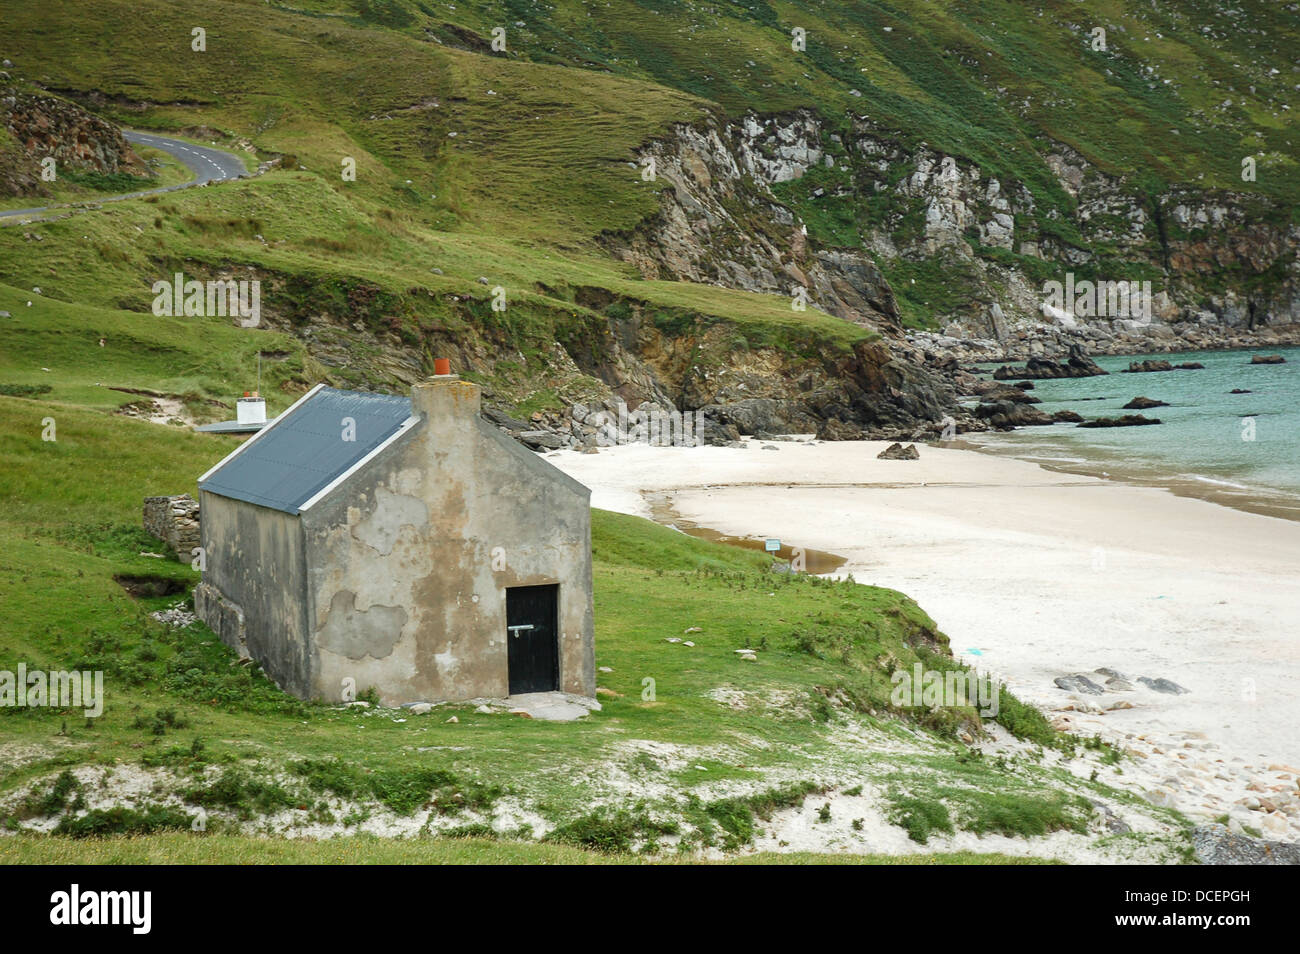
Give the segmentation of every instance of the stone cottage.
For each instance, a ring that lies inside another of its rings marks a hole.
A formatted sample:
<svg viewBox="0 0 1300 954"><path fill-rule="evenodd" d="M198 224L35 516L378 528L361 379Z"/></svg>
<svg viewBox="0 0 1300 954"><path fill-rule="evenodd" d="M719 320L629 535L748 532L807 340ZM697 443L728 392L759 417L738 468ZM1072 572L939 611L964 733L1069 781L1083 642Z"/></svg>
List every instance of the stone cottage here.
<svg viewBox="0 0 1300 954"><path fill-rule="evenodd" d="M446 372L414 386L410 398L316 387L199 479L205 571L194 596L197 613L226 643L254 659L286 690L301 697L343 702L373 686L384 704L449 701L555 690L591 697L595 690L589 490L481 419L479 387Z"/></svg>

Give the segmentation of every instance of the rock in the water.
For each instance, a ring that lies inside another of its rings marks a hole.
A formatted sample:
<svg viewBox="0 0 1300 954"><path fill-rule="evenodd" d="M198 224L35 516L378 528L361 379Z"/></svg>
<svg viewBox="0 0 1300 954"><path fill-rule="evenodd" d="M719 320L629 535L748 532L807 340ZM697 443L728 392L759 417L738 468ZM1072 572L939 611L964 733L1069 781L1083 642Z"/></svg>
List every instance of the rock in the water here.
<svg viewBox="0 0 1300 954"><path fill-rule="evenodd" d="M1197 861L1206 865L1263 865L1300 864L1300 844L1258 840L1234 833L1222 824L1208 824L1195 827L1191 833L1193 849Z"/></svg>
<svg viewBox="0 0 1300 954"><path fill-rule="evenodd" d="M1165 360L1148 359L1140 362L1131 362L1127 369L1123 369L1122 373L1141 373L1173 370L1171 363Z"/></svg>
<svg viewBox="0 0 1300 954"><path fill-rule="evenodd" d="M1054 422L1078 423L1083 422L1084 418L1076 412L1069 410L1058 410L1051 415Z"/></svg>
<svg viewBox="0 0 1300 954"><path fill-rule="evenodd" d="M1035 425L1046 425L1054 423L1052 416L1028 404L1002 400L980 404L973 410L976 416L985 419L995 428L1008 429L1016 426Z"/></svg>
<svg viewBox="0 0 1300 954"><path fill-rule="evenodd" d="M1057 687L1067 691L1095 695L1103 695L1105 690L1086 676L1078 674L1068 676L1058 677L1053 681Z"/></svg>
<svg viewBox="0 0 1300 954"><path fill-rule="evenodd" d="M1169 406L1167 402L1143 397L1135 397L1123 406L1122 409L1129 410L1143 410L1165 406Z"/></svg>
<svg viewBox="0 0 1300 954"><path fill-rule="evenodd" d="M1014 403L1036 404L1041 403L1041 399L1027 393L1017 385L1012 387L1003 386L992 388L983 392L980 400L988 402L1010 401ZM1031 382L1022 382L1027 384Z"/></svg>
<svg viewBox="0 0 1300 954"><path fill-rule="evenodd" d="M1253 355L1249 364L1255 365L1272 364L1280 364L1285 363L1285 358L1279 354L1274 354L1270 355Z"/></svg>
<svg viewBox="0 0 1300 954"><path fill-rule="evenodd" d="M1170 680L1163 678L1152 679L1147 677L1138 677L1137 681L1153 691L1169 694L1186 694L1191 692L1189 690Z"/></svg>
<svg viewBox="0 0 1300 954"><path fill-rule="evenodd" d="M893 443L888 448L877 455L878 459L895 460L912 460L919 459L919 451L914 444L909 444L906 448L899 443Z"/></svg>
<svg viewBox="0 0 1300 954"><path fill-rule="evenodd" d="M1072 345L1067 361L1059 364L1051 360L1035 357L1031 357L1024 368L1017 368L1008 364L999 368L993 374L994 380L1008 380L1019 378L1035 380L1042 379L1073 378L1103 375L1108 373L1099 367L1092 359L1087 356L1079 345Z"/></svg>
<svg viewBox="0 0 1300 954"><path fill-rule="evenodd" d="M1249 394L1254 392L1252 390L1246 389L1234 388L1228 393L1233 394Z"/></svg>
<svg viewBox="0 0 1300 954"><path fill-rule="evenodd" d="M1162 424L1161 418L1148 418L1140 414L1124 415L1118 418L1100 418L1078 424L1077 426L1083 428L1106 428Z"/></svg>

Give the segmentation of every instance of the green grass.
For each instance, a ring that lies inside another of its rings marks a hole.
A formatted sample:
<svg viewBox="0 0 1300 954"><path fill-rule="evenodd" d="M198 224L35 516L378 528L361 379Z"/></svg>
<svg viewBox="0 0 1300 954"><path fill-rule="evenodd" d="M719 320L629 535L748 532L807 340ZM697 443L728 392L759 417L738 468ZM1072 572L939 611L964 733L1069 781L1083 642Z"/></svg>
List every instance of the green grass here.
<svg viewBox="0 0 1300 954"><path fill-rule="evenodd" d="M209 831L233 833L241 823L274 817L354 825L384 810L405 818L420 810L470 834L503 798L523 801L555 826L551 839L605 851L650 850L672 837L692 848L746 846L772 815L848 773L893 773L896 756L838 750L832 734L847 722L868 724L888 738L910 724L941 751L973 711L891 710L889 673L895 665L951 665L934 624L909 598L887 589L770 573L767 555L699 540L637 518L593 512L598 664L609 667L599 684L615 691L599 714L565 726L482 713L457 705L397 723L392 715L303 703L280 692L253 666L235 666L233 654L202 625L172 631L146 615L176 601L199 577L187 564L141 556L157 544L137 530L141 498L151 493L192 491L195 477L227 452L232 442L51 400L57 393L33 399L0 397L0 430L13 436L0 450L0 594L8 623L0 639L0 667L103 669L107 688L104 716L87 721L78 710L0 709L0 735L11 745L43 753L0 769L0 795L32 791L13 820L49 815L75 837L163 830L207 811ZM114 771L152 771L159 787L150 801L82 814L74 805L85 787L64 770ZM645 806L624 802L581 780L612 764L666 786ZM125 575L167 581L181 593L133 599L114 580ZM1003 767L977 764L962 769L973 788L992 793L1008 791ZM685 762L673 767L627 743L632 738L681 748ZM737 710L710 697L720 685L741 692L750 704ZM58 441L41 441L41 421L51 415L58 421ZM1022 785L1049 787L1052 779L1028 766ZM665 639L697 625L690 649ZM656 700L641 701L646 677L656 680ZM718 795L719 785L751 788L749 795ZM735 649L755 649L759 662L742 662Z"/></svg>
<svg viewBox="0 0 1300 954"><path fill-rule="evenodd" d="M414 379L434 352L518 352L526 367L515 375L479 361L473 370L510 402L535 409L544 394L581 388L548 370L555 340L600 340L605 322L562 290L591 287L689 316L691 323L734 326L749 347L773 347L821 362L842 353L866 332L811 310L794 316L782 298L672 282L646 282L609 258L597 238L631 229L658 210L658 189L627 166L634 150L676 124L726 112L812 109L843 133L849 110L867 116L906 148L926 145L980 164L985 176L1026 185L1036 204L1035 228L1071 244L1089 244L1070 224L1073 203L1042 160L1053 139L1069 144L1102 170L1125 177L1139 199L1173 184L1258 192L1265 219L1284 218L1300 188L1300 172L1284 105L1300 108L1285 60L1297 37L1294 17L1264 0L1246 2L1250 31L1209 0L1158 9L1132 0L1110 0L1085 18L1071 0L1054 0L1032 9L1011 1L872 0L815 4L613 1L597 6L557 0L542 11L518 0L473 0L437 9L408 0L320 0L305 5L107 0L91 10L67 0L11 11L0 26L0 45L25 51L21 72L71 96L104 93L106 114L124 122L269 158L285 157L284 167L258 181L179 193L42 225L43 241L25 241L19 229L0 229L0 280L62 300L138 312L147 305L149 284L179 268L198 275L251 265L270 281L268 311L277 329L321 321L314 343L357 356L324 372L340 385L383 386ZM865 230L898 214L901 232L917 227L919 213L885 192L813 200L811 188L845 186L847 170L839 163L777 190L805 216L815 239L857 247ZM908 325L919 327L971 308L974 280L948 267L883 262ZM205 53L165 47L199 21L212 23ZM506 287L512 307L504 318L491 313L479 276ZM508 52L494 56L475 40L508 23ZM1260 156L1258 181L1240 182L1239 158ZM1093 21L1109 29L1106 53L1089 49ZM866 173L861 157L832 146L856 177ZM807 30L807 51L790 50L790 29ZM355 183L339 176L344 157L357 161ZM409 367L393 368L392 348L409 352ZM349 326L361 300L362 341ZM321 284L332 288L318 299L304 293Z"/></svg>
<svg viewBox="0 0 1300 954"><path fill-rule="evenodd" d="M291 840L224 835L191 836L174 832L143 836L76 840L52 837L26 836L0 838L0 864L229 864L324 865L351 864L462 864L529 865L644 864L652 862L640 856L603 853L560 844L530 844L476 838L398 840L367 837L347 837L325 840L295 839ZM802 865L843 864L969 865L1042 864L1041 860L995 854L959 853L892 856L881 855L757 854L733 859L725 863Z"/></svg>
<svg viewBox="0 0 1300 954"><path fill-rule="evenodd" d="M0 852L27 858L197 859L210 848L231 859L618 860L671 843L739 851L776 815L848 780L876 779L898 795L900 823L920 839L954 829L1032 836L1086 824L1080 792L1104 790L1027 759L986 765L954 740L974 710L894 710L889 672L916 662L951 668L945 639L918 605L893 590L771 574L767 556L699 541L636 519L595 512L593 534L600 685L615 692L598 715L564 726L446 707L418 719L314 705L284 696L255 666L241 667L204 626L168 631L147 615L178 600L199 578L187 565L142 555L158 547L137 529L144 495L184 492L237 442L114 414L141 400L176 400L194 420L230 418L232 398L257 380L275 414L315 382L401 391L446 354L495 401L528 415L592 393L613 344L611 318L665 338L658 373L674 375L677 343L706 371L744 350L771 349L794 375L835 366L875 332L775 297L677 281L647 281L608 254L602 237L634 229L659 210L659 188L627 165L638 148L684 121L809 107L842 134L849 110L871 118L909 149L924 141L1030 190L1043 228L1072 244L1071 203L1041 158L1052 136L1149 194L1173 182L1235 189L1239 154L1262 153L1258 210L1266 220L1297 193L1290 127L1271 114L1293 98L1290 78L1264 69L1295 41L1295 26L1270 5L1246 4L1261 33L1237 29L1207 0L1170 10L1109 0L1093 14L1111 24L1112 56L1096 57L1077 34L1078 4L1052 0L1037 9L999 2L717 3L555 0L542 16L521 0L432 8L407 0L311 0L291 4L57 0L5 13L0 48L25 51L17 70L94 107L119 122L221 147L279 167L255 179L115 203L0 231L0 478L0 664L103 668L110 684L103 718L50 710L0 710L0 797L12 796L10 822L55 818L71 838L0 838ZM856 246L873 227L919 235L920 208L889 193L827 199L865 170L843 147L835 165L777 189L823 244ZM152 315L152 284L179 271L194 279L233 275L261 280L263 325ZM909 326L979 307L974 265L928 260L881 262ZM234 831L275 818L353 827L386 814L409 821L420 813L471 838L289 843L245 839ZM84 773L147 770L160 791L137 803L84 811ZM550 842L481 837L491 811L514 800L551 824ZM1023 740L1072 750L1037 711L1004 694L999 722ZM625 799L600 780L613 771L657 783L653 799ZM54 199L80 200L124 184L83 178L58 184ZM114 578L154 578L177 594L132 599ZM845 748L836 734L850 725L905 749ZM976 247L980 260L1035 275L1034 259ZM509 23L509 51L491 56L472 40ZM210 22L208 52L187 52L190 27ZM209 835L180 832L200 810L211 814ZM790 50L790 27L808 29L808 51ZM180 181L184 170L163 160L158 181ZM1153 83L1142 70L1153 63L1177 83ZM680 757L651 756L642 743L680 749ZM504 314L489 305L498 284L510 302ZM340 178L342 159L356 160L356 182ZM693 648L666 642L694 626ZM740 695L743 707L720 704L717 690ZM657 699L641 701L644 679L655 680ZM557 342L578 370L559 368Z"/></svg>

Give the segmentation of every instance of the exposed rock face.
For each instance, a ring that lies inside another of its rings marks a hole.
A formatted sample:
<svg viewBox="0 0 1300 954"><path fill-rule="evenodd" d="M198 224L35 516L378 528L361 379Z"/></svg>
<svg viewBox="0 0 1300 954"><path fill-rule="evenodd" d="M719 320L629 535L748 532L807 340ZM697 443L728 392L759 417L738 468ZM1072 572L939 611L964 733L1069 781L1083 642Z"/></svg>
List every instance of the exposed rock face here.
<svg viewBox="0 0 1300 954"><path fill-rule="evenodd" d="M832 418L822 423L816 431L815 436L817 440L838 441L847 441L862 440L864 436L861 429L851 424L847 424L836 418Z"/></svg>
<svg viewBox="0 0 1300 954"><path fill-rule="evenodd" d="M636 265L645 277L693 281L806 299L805 305L869 327L900 330L901 324L891 288L870 257L862 251L811 248L801 221L770 192L770 185L802 177L807 170L824 160L818 119L801 110L791 115L769 117L747 116L739 123L722 124L710 119L699 125L677 125L671 138L649 144L638 156L639 163L654 162L656 181L669 183L661 194L661 213L629 235L617 234L603 236L616 256Z"/></svg>
<svg viewBox="0 0 1300 954"><path fill-rule="evenodd" d="M123 172L140 176L148 175L148 171L123 137L118 127L71 102L52 96L24 92L14 87L0 92L0 120L22 149L21 157L8 156L0 164L0 188L12 195L41 193L40 161L48 157L55 159L55 172L68 168L81 171L108 174Z"/></svg>
<svg viewBox="0 0 1300 954"><path fill-rule="evenodd" d="M670 140L645 148L672 185L661 218L631 236L606 236L613 251L651 275L682 277L786 294L801 284L820 308L852 320L897 321L897 306L880 274L858 250L812 249L795 213L770 193L817 167L824 172L808 199L858 207L860 241L887 274L900 263L939 262L965 291L956 310L936 316L950 338L980 340L1012 357L1060 355L1076 343L1095 353L1192 350L1205 347L1300 342L1300 230L1282 203L1256 195L1178 188L1152 196L1125 179L1106 175L1065 144L1052 144L1044 163L1061 190L1049 204L1023 183L1000 179L961 157L903 144L899 136L861 115L831 132L811 112L798 112L678 128ZM1122 308L1100 293L1086 309L1077 300L1051 305L1044 284L1027 279L1024 268L980 249L1039 259L1066 274L1115 261L1132 262L1142 276L1157 275L1148 291L1135 273L1100 276L1117 294ZM742 211L751 197L761 223ZM1257 280L1272 271L1278 281Z"/></svg>

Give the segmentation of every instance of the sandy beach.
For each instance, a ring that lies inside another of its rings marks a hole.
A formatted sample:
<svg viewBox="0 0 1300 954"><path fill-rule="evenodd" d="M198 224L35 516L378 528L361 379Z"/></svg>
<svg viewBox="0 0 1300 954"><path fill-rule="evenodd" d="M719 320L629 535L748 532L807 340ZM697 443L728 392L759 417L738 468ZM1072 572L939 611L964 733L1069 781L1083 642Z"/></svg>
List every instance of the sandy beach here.
<svg viewBox="0 0 1300 954"><path fill-rule="evenodd" d="M1300 523L1246 512L1156 489L1054 472L1029 462L972 451L921 446L918 461L877 460L883 442L749 442L745 448L620 446L589 455L561 451L546 457L593 490L592 506L665 520L665 514L736 537L779 537L784 544L841 554L855 581L898 589L917 600L949 637L954 655L1002 679L1016 695L1041 706L1059 727L1116 742L1134 757L1112 783L1135 789L1157 803L1172 804L1198 820L1228 815L1233 824L1277 840L1300 841L1300 642L1294 625L1300 602ZM1125 674L1135 688L1096 695L1069 693L1053 684L1056 677L1082 673L1103 686L1102 666ZM1185 694L1163 694L1138 683L1138 677L1169 679L1190 691Z"/></svg>

